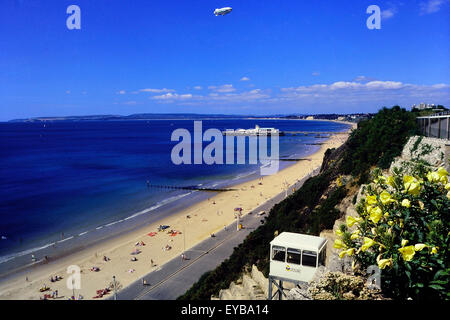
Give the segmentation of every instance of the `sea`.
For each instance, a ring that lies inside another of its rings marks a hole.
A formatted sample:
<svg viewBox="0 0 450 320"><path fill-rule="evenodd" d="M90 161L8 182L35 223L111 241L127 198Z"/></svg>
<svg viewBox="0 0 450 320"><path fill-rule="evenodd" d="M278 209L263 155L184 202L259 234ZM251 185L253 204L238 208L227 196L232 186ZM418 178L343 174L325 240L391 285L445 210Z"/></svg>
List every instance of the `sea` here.
<svg viewBox="0 0 450 320"><path fill-rule="evenodd" d="M147 224L153 223L196 202L211 197L215 192L200 191L195 188L226 188L239 183L260 177L260 164L250 164L247 157L246 164L206 164L176 165L172 162L171 153L178 141L172 141L171 136L175 129L187 129L194 137L194 119L174 119L122 121L78 121L10 122L0 123L0 276L33 263L31 254L39 261L46 255L52 257L87 247L101 241L124 233ZM212 127L219 130L261 127L273 127L283 131L336 132L347 131L348 125L329 121L229 118L226 119L202 119L203 132ZM297 134L279 137L279 159L298 159L316 152L327 135ZM281 168L292 164L296 161L280 161ZM204 148L211 142L202 142Z"/></svg>

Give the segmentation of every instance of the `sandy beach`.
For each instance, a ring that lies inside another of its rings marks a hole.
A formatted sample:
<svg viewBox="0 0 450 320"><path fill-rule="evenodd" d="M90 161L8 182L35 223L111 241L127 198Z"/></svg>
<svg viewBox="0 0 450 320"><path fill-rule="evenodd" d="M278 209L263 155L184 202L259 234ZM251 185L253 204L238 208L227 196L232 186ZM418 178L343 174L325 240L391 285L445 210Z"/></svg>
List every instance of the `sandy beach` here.
<svg viewBox="0 0 450 320"><path fill-rule="evenodd" d="M143 227L110 240L103 241L89 248L45 264L37 266L25 273L12 277L0 284L0 300L37 300L57 289L60 299L66 299L72 296L72 290L67 288L66 281L69 276L66 271L68 266L75 265L79 266L81 270L81 289L76 290L76 297L80 294L86 299L93 299L97 290L107 287L115 276L120 285L124 287L158 268L163 264L175 257L180 257L183 251L191 247L225 227L236 221L234 208L239 207L243 208L242 214L246 215L260 205L285 190L288 185L291 190L293 185L321 165L324 153L329 148L336 148L343 144L348 137L348 133L340 133L332 136L322 144L317 152L273 175L240 184L233 187L236 191L221 192L206 200L185 208L151 225ZM59 281L50 283L50 277L58 275L64 278ZM43 293L38 290L46 284L51 289ZM159 225L166 225L170 227L162 231L158 231ZM91 267L98 267L99 271L91 271ZM130 254L136 249L141 252L137 254ZM109 261L104 261L104 256L108 257ZM131 261L134 256L138 261Z"/></svg>

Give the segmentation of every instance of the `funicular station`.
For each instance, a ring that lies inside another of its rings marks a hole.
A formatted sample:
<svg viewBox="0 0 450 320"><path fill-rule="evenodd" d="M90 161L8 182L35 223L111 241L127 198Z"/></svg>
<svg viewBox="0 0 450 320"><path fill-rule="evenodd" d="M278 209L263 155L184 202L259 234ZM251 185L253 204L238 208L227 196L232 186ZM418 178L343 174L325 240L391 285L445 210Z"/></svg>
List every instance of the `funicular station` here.
<svg viewBox="0 0 450 320"><path fill-rule="evenodd" d="M313 278L319 266L325 265L326 255L326 248L327 240L321 237L287 232L283 232L272 240L270 244L270 269L269 278L268 299L271 300L278 295L278 299L281 300L283 295L286 296L283 290L283 282L289 282L293 283L297 286L303 283L309 283ZM273 284L277 289L273 295L272 290Z"/></svg>

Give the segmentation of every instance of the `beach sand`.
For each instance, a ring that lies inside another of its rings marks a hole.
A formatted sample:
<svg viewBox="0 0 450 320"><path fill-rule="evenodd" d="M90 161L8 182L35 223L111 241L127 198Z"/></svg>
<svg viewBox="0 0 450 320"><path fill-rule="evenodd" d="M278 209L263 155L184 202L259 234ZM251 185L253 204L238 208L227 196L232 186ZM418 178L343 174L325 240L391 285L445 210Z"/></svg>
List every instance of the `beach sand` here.
<svg viewBox="0 0 450 320"><path fill-rule="evenodd" d="M62 300L72 296L72 290L67 288L66 280L69 276L66 272L68 266L77 264L81 269L81 289L76 290L76 297L80 294L86 299L91 299L96 295L96 290L108 287L114 275L123 288L175 257L180 257L181 253L217 232L235 221L234 208L242 206L244 215L283 191L288 184L292 190L294 184L317 168L321 166L324 153L329 148L336 148L343 144L349 135L340 133L332 136L321 146L319 151L288 167L273 175L240 184L232 187L237 191L222 192L215 195L209 199L195 204L171 215L156 223L127 233L110 240L103 241L91 247L42 265L37 266L20 276L12 277L0 285L0 300L38 300L45 294L38 291L45 284L51 288L47 293L57 290ZM62 280L51 283L49 278L56 275L63 276ZM168 234L168 230L176 230L182 233L174 236ZM170 225L168 229L158 232L159 225ZM130 255L137 248L141 250L138 255ZM89 271L94 266L100 268L99 272ZM144 242L146 246L134 246L140 241ZM149 236L149 232L157 232L154 237ZM107 262L103 261L104 256L110 258ZM135 256L139 261L130 261ZM171 250L163 250L168 245ZM151 259L155 265L151 266Z"/></svg>

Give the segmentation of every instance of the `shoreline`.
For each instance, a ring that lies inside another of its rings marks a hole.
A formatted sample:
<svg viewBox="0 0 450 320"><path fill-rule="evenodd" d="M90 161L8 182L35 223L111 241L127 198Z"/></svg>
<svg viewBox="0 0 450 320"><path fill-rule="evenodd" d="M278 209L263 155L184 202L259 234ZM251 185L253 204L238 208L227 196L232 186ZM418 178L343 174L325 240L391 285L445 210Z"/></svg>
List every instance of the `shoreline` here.
<svg viewBox="0 0 450 320"><path fill-rule="evenodd" d="M71 296L71 290L67 289L66 282L67 275L65 269L70 265L80 265L82 272L82 288L76 291L86 299L91 299L95 294L96 290L106 287L111 281L113 275L117 276L123 288L179 255L184 251L207 238L212 234L236 221L234 217L233 208L243 207L243 213L247 214L260 205L268 201L285 189L284 184L291 186L322 164L323 155L327 149L340 146L347 138L350 131L354 128L354 123L351 128L344 134L333 135L322 145L318 151L306 157L310 161L300 161L285 168L274 175L233 185L238 190L214 195L209 199L204 200L177 211L161 219L105 240L100 240L89 248L84 248L74 253L67 253L62 257L48 263L33 267L32 270L20 271L13 275L9 276L7 280L0 284L0 299L39 299L43 294L38 290L44 283L66 297ZM160 224L170 225L169 229L177 230L181 233L173 237L164 232L155 231ZM138 261L131 262L131 250L138 248L143 252L136 256ZM57 274L64 277L62 281L50 283L49 278ZM92 272L88 270L94 265L100 268L101 272ZM141 240L147 245L139 247L133 245ZM170 245L172 249L166 252L161 249L166 245ZM102 260L103 255L107 256L112 260L107 262ZM156 236L152 237L148 236L148 232L156 232ZM150 267L150 259L156 263L155 267ZM136 271L130 273L131 268ZM26 276L29 281L25 281Z"/></svg>

